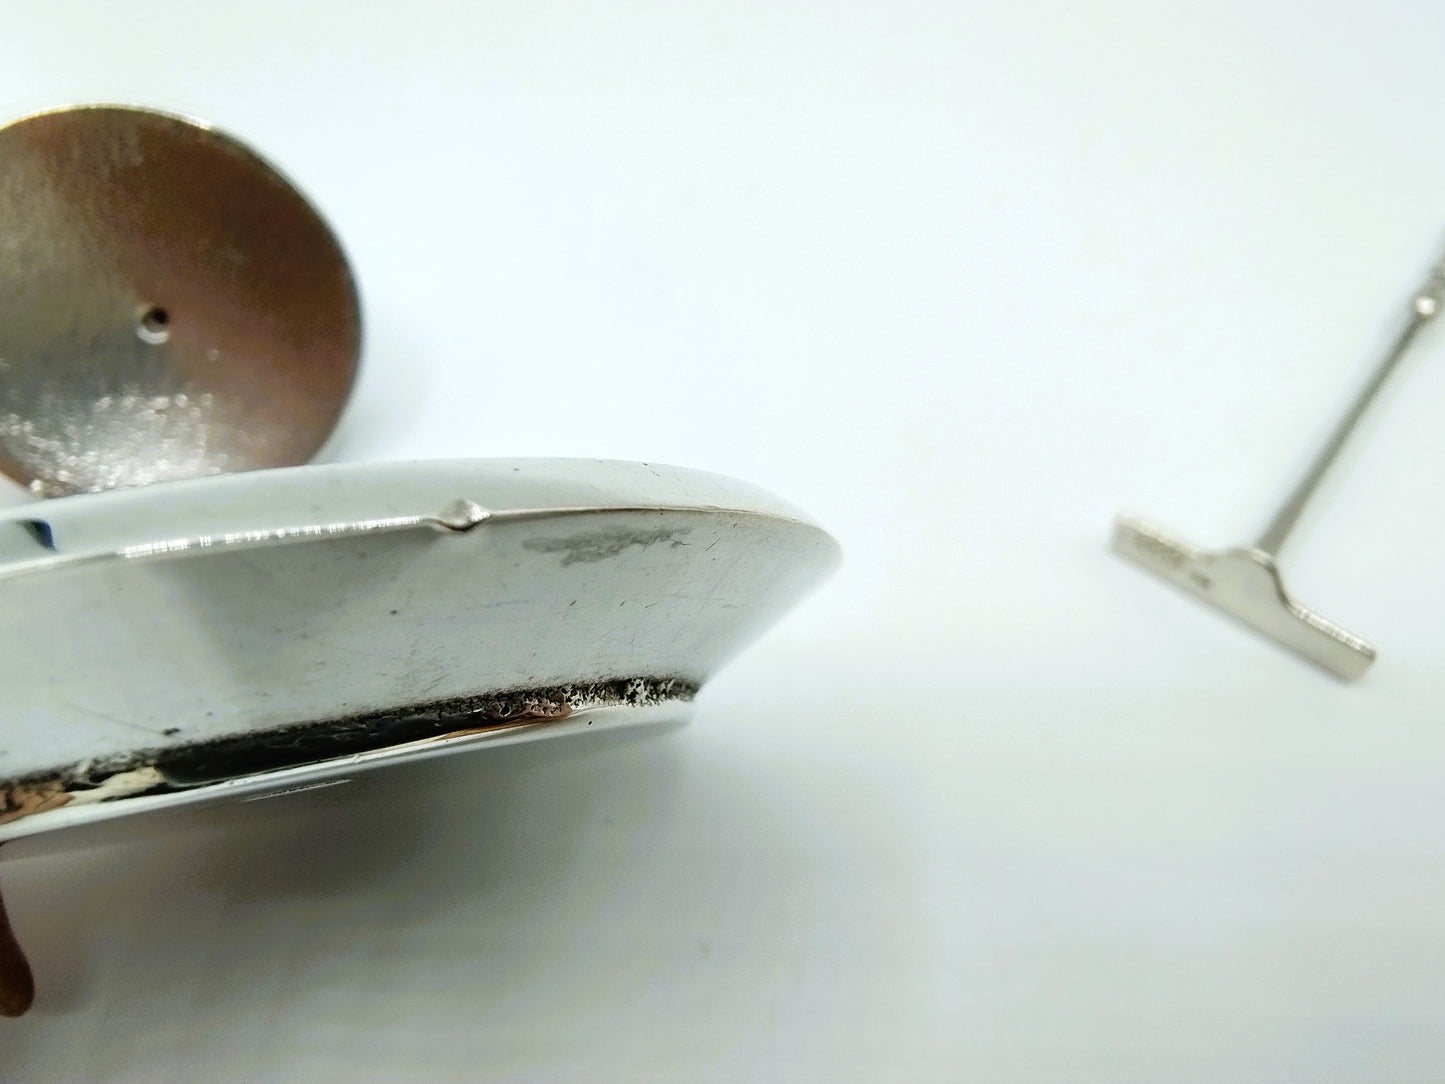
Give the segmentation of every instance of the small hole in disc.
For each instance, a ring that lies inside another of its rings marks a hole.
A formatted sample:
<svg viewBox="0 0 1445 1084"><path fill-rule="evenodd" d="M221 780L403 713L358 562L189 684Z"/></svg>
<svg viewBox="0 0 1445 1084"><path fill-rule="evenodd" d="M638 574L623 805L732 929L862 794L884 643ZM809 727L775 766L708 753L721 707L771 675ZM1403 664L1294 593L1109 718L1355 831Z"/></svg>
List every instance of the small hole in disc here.
<svg viewBox="0 0 1445 1084"><path fill-rule="evenodd" d="M355 382L360 342L359 300L353 275L335 235L302 194L245 145L210 126L146 109L81 105L0 124L0 391L0 473L48 497L306 463L334 429Z"/></svg>
<svg viewBox="0 0 1445 1084"><path fill-rule="evenodd" d="M137 335L143 341L149 344L157 345L167 341L170 333L170 316L164 308L157 306L152 306L144 310L137 323Z"/></svg>

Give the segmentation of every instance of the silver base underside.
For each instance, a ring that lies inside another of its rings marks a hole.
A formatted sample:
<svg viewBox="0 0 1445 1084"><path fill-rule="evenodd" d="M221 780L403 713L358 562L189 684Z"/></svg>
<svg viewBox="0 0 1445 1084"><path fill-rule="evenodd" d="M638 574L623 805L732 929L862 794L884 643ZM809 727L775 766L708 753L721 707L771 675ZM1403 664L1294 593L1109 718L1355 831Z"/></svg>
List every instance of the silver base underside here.
<svg viewBox="0 0 1445 1084"><path fill-rule="evenodd" d="M347 783L363 772L460 753L547 739L687 723L695 709L690 697L633 704L613 704L575 711L563 718L522 721L457 732L333 759L160 792L75 800L0 824L0 844L66 829L79 829L138 814L158 815L216 805L249 803ZM64 845L62 840L45 839L45 849Z"/></svg>

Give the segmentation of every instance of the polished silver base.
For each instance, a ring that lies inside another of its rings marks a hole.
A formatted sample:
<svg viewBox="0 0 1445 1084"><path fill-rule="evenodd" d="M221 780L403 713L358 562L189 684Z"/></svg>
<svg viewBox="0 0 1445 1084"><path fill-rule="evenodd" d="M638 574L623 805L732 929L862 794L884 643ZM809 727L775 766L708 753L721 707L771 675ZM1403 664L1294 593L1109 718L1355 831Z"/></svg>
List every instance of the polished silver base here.
<svg viewBox="0 0 1445 1084"><path fill-rule="evenodd" d="M836 542L778 499L729 479L657 465L580 460L486 460L439 463L305 467L65 498L21 507L0 521L0 840L142 810L311 785L368 767L477 746L687 716L690 699L712 673L814 585L837 561Z"/></svg>

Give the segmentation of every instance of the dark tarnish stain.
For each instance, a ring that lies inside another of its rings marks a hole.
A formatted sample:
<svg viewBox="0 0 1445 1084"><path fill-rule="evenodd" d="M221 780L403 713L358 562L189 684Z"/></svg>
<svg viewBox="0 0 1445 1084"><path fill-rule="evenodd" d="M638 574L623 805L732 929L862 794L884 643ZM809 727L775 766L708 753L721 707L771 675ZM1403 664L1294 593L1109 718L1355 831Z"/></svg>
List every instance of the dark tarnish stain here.
<svg viewBox="0 0 1445 1084"><path fill-rule="evenodd" d="M577 563L594 563L615 557L631 546L646 547L667 542L673 549L687 544L678 537L690 533L691 527L658 528L649 530L615 527L602 530L581 533L562 538L534 538L523 542L524 548L535 552L564 554L561 564L565 566Z"/></svg>
<svg viewBox="0 0 1445 1084"><path fill-rule="evenodd" d="M296 725L159 752L148 759L173 785L192 786L227 778L324 761L414 741L428 740L563 718L582 708L612 704L645 704L670 699L691 699L698 686L679 679L619 679L596 683L460 698L340 719Z"/></svg>
<svg viewBox="0 0 1445 1084"><path fill-rule="evenodd" d="M642 705L691 700L698 691L698 683L685 679L636 677L537 689L506 691L446 699L334 719L303 723L191 744L139 750L116 757L87 761L0 784L0 824L57 808L72 800L72 792L92 790L118 774L154 768L161 780L142 793L177 790L289 767L311 764L403 744L563 719L582 709L615 705Z"/></svg>
<svg viewBox="0 0 1445 1084"><path fill-rule="evenodd" d="M35 991L33 975L27 960L12 930L2 897L0 899L0 1016L13 1018L24 1015L33 1003Z"/></svg>
<svg viewBox="0 0 1445 1084"><path fill-rule="evenodd" d="M47 550L54 552L56 548L52 528L48 522L40 519L27 519L19 522L20 526L27 531L38 545Z"/></svg>

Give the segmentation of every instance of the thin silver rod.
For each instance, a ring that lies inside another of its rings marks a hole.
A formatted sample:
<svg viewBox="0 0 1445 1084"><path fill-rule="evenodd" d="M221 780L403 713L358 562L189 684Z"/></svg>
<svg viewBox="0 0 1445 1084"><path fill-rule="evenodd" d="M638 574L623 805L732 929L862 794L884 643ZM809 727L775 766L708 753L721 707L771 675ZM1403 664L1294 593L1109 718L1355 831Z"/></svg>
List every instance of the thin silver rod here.
<svg viewBox="0 0 1445 1084"><path fill-rule="evenodd" d="M1412 300L1411 318L1389 351L1380 362L1290 494L1277 511L1272 521L1254 544L1254 548L1272 557L1276 556L1327 472L1334 463L1363 416L1422 330L1435 316L1445 302L1445 258L1441 258Z"/></svg>

